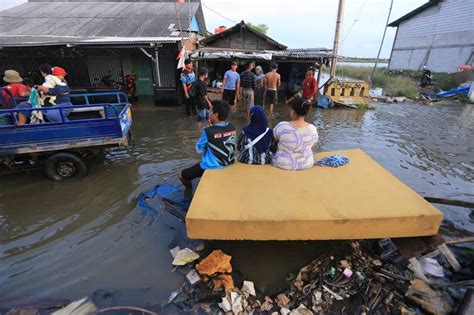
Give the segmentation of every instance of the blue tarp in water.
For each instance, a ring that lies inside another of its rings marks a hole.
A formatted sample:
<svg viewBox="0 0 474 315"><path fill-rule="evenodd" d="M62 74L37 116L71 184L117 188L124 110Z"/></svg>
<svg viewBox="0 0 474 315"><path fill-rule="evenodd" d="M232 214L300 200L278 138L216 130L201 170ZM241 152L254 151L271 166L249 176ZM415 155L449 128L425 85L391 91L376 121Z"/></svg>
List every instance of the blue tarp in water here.
<svg viewBox="0 0 474 315"><path fill-rule="evenodd" d="M146 212L151 213L158 211L157 207L153 207L151 200L156 199L162 200L172 204L184 212L188 211L190 204L190 200L184 197L184 191L181 185L164 184L162 185L158 185L146 192L140 195L138 201L138 206Z"/></svg>
<svg viewBox="0 0 474 315"><path fill-rule="evenodd" d="M331 102L329 98L330 97L324 96L326 95L322 95L318 97L317 102L317 107L325 109L328 109L330 106Z"/></svg>
<svg viewBox="0 0 474 315"><path fill-rule="evenodd" d="M470 87L468 86L466 87L462 87L454 89L447 91L442 91L436 94L431 93L425 94L428 96L432 98L437 98L448 97L461 94L468 94Z"/></svg>

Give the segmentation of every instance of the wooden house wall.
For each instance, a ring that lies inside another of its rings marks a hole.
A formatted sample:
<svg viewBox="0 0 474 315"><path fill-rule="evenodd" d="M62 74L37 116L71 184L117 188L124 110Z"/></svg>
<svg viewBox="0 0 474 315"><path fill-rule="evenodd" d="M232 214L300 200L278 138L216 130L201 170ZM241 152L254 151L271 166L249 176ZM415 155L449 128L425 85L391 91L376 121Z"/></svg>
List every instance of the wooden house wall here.
<svg viewBox="0 0 474 315"><path fill-rule="evenodd" d="M242 49L251 50L279 50L278 46L274 45L270 43L250 32L246 30L241 31L243 32L237 32L217 40L208 46L215 48Z"/></svg>

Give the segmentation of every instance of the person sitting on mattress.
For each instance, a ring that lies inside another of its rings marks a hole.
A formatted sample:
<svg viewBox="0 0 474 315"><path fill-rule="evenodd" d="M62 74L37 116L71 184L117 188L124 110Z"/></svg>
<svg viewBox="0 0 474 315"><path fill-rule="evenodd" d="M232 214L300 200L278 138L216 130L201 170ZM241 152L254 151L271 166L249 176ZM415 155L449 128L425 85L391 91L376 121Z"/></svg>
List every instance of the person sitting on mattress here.
<svg viewBox="0 0 474 315"><path fill-rule="evenodd" d="M243 128L238 138L237 146L239 151L238 157L238 161L242 163L262 165L271 163L271 156L270 147L273 136L273 131L268 126L268 120L262 107L260 106L253 106L250 110L250 124Z"/></svg>
<svg viewBox="0 0 474 315"><path fill-rule="evenodd" d="M202 155L201 162L189 168L182 170L179 177L183 185L191 188L193 179L201 177L206 170L218 169L226 167L234 163L235 159L234 155L236 148L236 128L230 123L226 121L230 110L229 105L226 101L214 100L209 113L209 126L203 129L201 136L196 145L196 151Z"/></svg>
<svg viewBox="0 0 474 315"><path fill-rule="evenodd" d="M315 126L305 121L305 117L308 113L310 109L310 102L302 98L296 98L291 102L290 115L291 121L282 121L273 129L274 141L277 142L278 147L272 159L272 164L279 168L287 170L303 170L311 168L314 163L312 148L318 141L318 133Z"/></svg>

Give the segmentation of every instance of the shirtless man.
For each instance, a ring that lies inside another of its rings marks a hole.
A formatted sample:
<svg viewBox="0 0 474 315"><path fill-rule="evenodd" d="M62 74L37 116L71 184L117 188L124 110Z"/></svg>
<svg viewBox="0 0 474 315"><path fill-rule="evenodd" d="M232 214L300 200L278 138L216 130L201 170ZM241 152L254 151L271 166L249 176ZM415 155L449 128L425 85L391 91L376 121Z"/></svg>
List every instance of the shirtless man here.
<svg viewBox="0 0 474 315"><path fill-rule="evenodd" d="M275 62L271 68L272 68L271 72L267 73L265 76L265 105L268 105L269 110L268 111L268 116L271 118L273 114L273 107L277 102L278 88L281 84L281 76L277 72L278 66Z"/></svg>

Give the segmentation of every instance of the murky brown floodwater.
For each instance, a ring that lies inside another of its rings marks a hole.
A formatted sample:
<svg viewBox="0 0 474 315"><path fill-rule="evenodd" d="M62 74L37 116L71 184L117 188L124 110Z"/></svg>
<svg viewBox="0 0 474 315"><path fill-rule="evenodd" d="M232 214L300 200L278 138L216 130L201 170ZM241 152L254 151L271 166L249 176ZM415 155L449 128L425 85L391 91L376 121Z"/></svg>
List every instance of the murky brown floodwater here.
<svg viewBox="0 0 474 315"><path fill-rule="evenodd" d="M13 298L79 298L98 289L120 289L122 300L137 304L159 303L167 299L170 292L181 286L182 277L172 272L168 245L175 233L157 217L146 215L136 206L136 196L157 184L169 182L176 183L176 175L180 169L192 164L198 157L194 151L194 145L199 133L194 130L194 119L183 117L182 111L175 108L159 109L142 99L134 108L134 130L135 147L133 151L117 150L108 154L104 163L95 164L85 179L57 183L48 180L39 172L0 175L0 299ZM313 110L313 120L321 133L317 150L361 148L412 188L423 195L474 201L473 175L474 171L474 105L430 106L416 104L379 104L375 111L339 110ZM305 243L218 243L234 257L234 262L238 269L262 289L276 289L282 282L285 274L308 261L325 246ZM469 209L450 207L440 207L447 219L443 227L443 233L455 236L474 233L474 219ZM239 127L244 123L244 115L238 112L231 120ZM285 111L281 108L274 123L287 117Z"/></svg>

